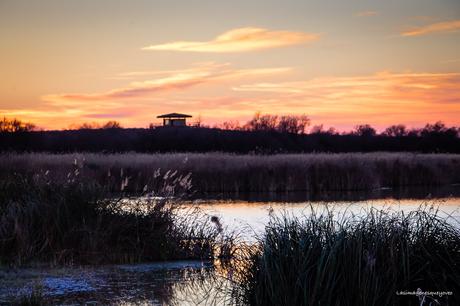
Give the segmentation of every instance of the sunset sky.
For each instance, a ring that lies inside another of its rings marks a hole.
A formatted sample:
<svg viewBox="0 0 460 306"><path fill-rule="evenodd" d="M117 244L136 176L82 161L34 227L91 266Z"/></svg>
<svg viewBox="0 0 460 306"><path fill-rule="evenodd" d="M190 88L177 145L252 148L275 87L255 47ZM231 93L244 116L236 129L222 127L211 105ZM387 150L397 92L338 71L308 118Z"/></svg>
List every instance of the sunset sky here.
<svg viewBox="0 0 460 306"><path fill-rule="evenodd" d="M398 122L414 128L439 119L449 125L460 125L460 0L234 0L230 1L208 0L39 0L0 0L0 116L13 117L32 122L45 129L63 129L75 124L116 120L126 127L146 127L151 122L159 122L155 115L172 112L188 113L211 125L231 120L246 121L256 112L275 114L308 114L313 125L322 124L347 130L358 124L369 123L379 129Z"/></svg>

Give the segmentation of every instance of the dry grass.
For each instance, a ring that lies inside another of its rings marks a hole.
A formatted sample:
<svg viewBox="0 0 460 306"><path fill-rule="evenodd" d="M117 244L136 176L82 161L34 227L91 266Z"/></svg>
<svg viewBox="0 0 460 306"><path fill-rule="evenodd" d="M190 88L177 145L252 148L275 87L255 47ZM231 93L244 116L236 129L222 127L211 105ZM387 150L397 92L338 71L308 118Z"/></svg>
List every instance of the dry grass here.
<svg viewBox="0 0 460 306"><path fill-rule="evenodd" d="M157 173L164 175L169 169L183 175L191 172L194 189L198 193L217 192L221 193L234 192L284 192L308 190L313 193L334 190L368 190L381 187L432 186L460 183L460 155L450 154L377 153L309 154L251 155L238 155L221 153L140 154L136 153L114 154L61 154L32 153L28 154L0 154L0 175L6 175L15 172L25 174L48 173L57 179L63 179L76 168L74 163L85 165L79 174L97 182L106 182L111 175L114 190L119 188L120 181L113 178L119 177L121 172L130 178L129 190L138 191L152 183L151 178Z"/></svg>
<svg viewBox="0 0 460 306"><path fill-rule="evenodd" d="M171 173L162 177L156 176L157 188L147 188L134 199L128 201L124 192L115 198L109 187L80 175L79 171L84 171L85 167L76 165L74 170L62 181L48 173L25 176L16 173L0 180L0 264L21 265L36 262L48 262L57 264L86 263L94 264L109 263L132 263L146 261L181 259L208 259L225 255L219 253L219 248L224 249L221 244L232 241L232 237L224 237L221 229L216 226L209 217L203 215L192 207L185 211L181 203L181 194L187 191L190 186L189 176L181 176ZM118 188L122 190L129 184L129 176L122 176Z"/></svg>

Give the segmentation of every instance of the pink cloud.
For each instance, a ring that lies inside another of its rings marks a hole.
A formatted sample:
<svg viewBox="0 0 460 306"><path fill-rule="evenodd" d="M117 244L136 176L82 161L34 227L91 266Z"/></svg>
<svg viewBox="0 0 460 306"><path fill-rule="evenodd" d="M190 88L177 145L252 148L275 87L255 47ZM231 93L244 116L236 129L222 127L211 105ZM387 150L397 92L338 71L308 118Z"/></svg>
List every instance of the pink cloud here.
<svg viewBox="0 0 460 306"><path fill-rule="evenodd" d="M251 76L274 75L290 71L292 69L287 67L273 68L239 69L230 68L228 64L204 63L191 68L182 70L171 71L169 75L154 79L135 82L124 88L115 89L101 93L86 94L70 93L45 95L41 98L46 101L58 103L69 101L73 103L84 103L90 101L111 101L149 97L156 93L168 91L179 91L202 84L209 83L214 83L226 80Z"/></svg>
<svg viewBox="0 0 460 306"><path fill-rule="evenodd" d="M130 85L134 88L147 88L147 92L130 92L132 99L125 96L112 96L108 101L104 93L91 95L100 96L98 100L79 100L78 95L69 95L57 96L56 100L48 101L39 108L23 110L19 109L4 109L0 110L4 115L31 121L45 127L67 127L71 123L80 123L94 120L102 122L112 119L119 119L124 127L138 127L147 126L149 122L155 122L157 114L175 111L189 113L196 116L200 113L205 123L212 124L230 120L245 122L257 111L274 114L286 114L307 113L312 119L314 124L323 123L328 126L351 127L360 123L369 123L379 128L395 123L408 123L422 125L428 122L442 120L451 125L460 125L460 73L400 73L384 72L368 75L341 77L320 77L301 81L248 83L249 77L263 78L282 72L271 69L234 69L227 65L211 69L204 69L204 74L197 79L207 79L200 84L210 83L214 86L221 81L219 89L213 93L194 92L175 90L175 95L160 95L161 89L157 90L153 96L148 91L150 87L159 88L170 83L190 79L177 71L150 81L134 82ZM234 91L220 92L228 87Z"/></svg>
<svg viewBox="0 0 460 306"><path fill-rule="evenodd" d="M448 21L433 23L418 27L414 27L405 31L401 32L401 36L418 36L436 33L444 33L455 32L460 30L460 20L451 20L453 21Z"/></svg>

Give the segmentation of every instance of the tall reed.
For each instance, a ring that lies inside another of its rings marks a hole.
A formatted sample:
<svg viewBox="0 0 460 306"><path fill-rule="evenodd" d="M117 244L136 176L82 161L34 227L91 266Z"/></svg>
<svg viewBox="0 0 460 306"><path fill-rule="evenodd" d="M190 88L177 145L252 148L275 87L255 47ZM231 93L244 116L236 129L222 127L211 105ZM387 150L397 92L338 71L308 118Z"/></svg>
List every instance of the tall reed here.
<svg viewBox="0 0 460 306"><path fill-rule="evenodd" d="M431 305L460 305L460 231L439 217L434 209L423 208L407 214L372 210L365 217L334 218L333 214L315 214L301 219L287 216L273 217L260 244L260 249L250 257L249 266L245 271L238 287L243 297L241 301L250 305ZM450 292L443 295L424 293L429 291ZM404 295L408 292L418 292L418 295Z"/></svg>
<svg viewBox="0 0 460 306"><path fill-rule="evenodd" d="M159 188L152 190L146 187L140 198L130 198L122 192L129 184L129 175L121 178L120 193L115 196L108 186L81 176L78 167L61 181L49 173L27 176L12 174L6 179L0 180L0 263L19 265L32 262L71 263L127 263L145 261L197 258L212 258L217 255L218 245L222 240L222 233L208 218L191 209L183 211L180 194L190 188L190 177L177 175L171 172L167 175L156 178Z"/></svg>
<svg viewBox="0 0 460 306"><path fill-rule="evenodd" d="M164 175L169 171L182 175L191 173L195 191L201 193L287 192L296 191L308 191L313 194L327 191L366 190L383 187L401 188L407 186L435 186L460 183L460 155L445 154L382 153L304 154L254 155L239 155L219 153L145 154L130 153L122 154L51 154L41 153L19 154L0 154L0 177L13 173L28 175L47 172L56 179L65 179L68 173L75 170L74 162L85 165L80 171L80 175L97 182L105 182L110 175L113 190L119 189L120 181L116 179L121 171L130 178L129 190L140 191L152 182L151 178L157 173Z"/></svg>

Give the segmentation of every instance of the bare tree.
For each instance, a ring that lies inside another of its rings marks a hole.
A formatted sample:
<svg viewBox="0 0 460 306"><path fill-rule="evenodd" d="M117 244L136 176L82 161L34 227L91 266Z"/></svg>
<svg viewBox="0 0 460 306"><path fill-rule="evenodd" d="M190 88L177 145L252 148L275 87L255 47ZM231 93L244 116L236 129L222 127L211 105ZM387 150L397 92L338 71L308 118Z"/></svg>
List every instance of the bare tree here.
<svg viewBox="0 0 460 306"><path fill-rule="evenodd" d="M310 123L310 119L305 115L295 116L297 115L287 115L285 116L281 116L278 123L277 130L280 132L285 133L300 134L304 134L307 127Z"/></svg>
<svg viewBox="0 0 460 306"><path fill-rule="evenodd" d="M376 130L368 124L363 124L365 125L357 125L352 133L352 134L366 137L375 136L376 134Z"/></svg>
<svg viewBox="0 0 460 306"><path fill-rule="evenodd" d="M76 128L80 130L91 129L99 129L102 127L96 122L86 122L76 127Z"/></svg>
<svg viewBox="0 0 460 306"><path fill-rule="evenodd" d="M310 132L310 134L321 134L334 135L338 134L337 130L333 127L329 127L329 129L325 130L323 124L321 124L319 125L313 126Z"/></svg>
<svg viewBox="0 0 460 306"><path fill-rule="evenodd" d="M122 128L121 124L119 122L115 121L109 121L103 125L102 128L103 129L118 129Z"/></svg>
<svg viewBox="0 0 460 306"><path fill-rule="evenodd" d="M203 124L202 123L203 119L202 121L202 116L200 113L196 118L194 123L193 124L194 127L202 127Z"/></svg>
<svg viewBox="0 0 460 306"><path fill-rule="evenodd" d="M285 115L280 117L276 115L272 115L268 114L263 115L259 112L257 112L252 119L245 124L243 128L250 131L277 131L282 133L303 134L310 123L310 119L305 115Z"/></svg>
<svg viewBox="0 0 460 306"><path fill-rule="evenodd" d="M1 122L0 120L0 132L27 132L32 131L36 129L36 125L32 123L24 122L21 121L15 118L13 119L7 119L5 116Z"/></svg>
<svg viewBox="0 0 460 306"><path fill-rule="evenodd" d="M225 130L240 130L241 128L241 127L238 121L226 121L221 124L221 128Z"/></svg>
<svg viewBox="0 0 460 306"><path fill-rule="evenodd" d="M439 121L433 124L426 124L424 128L420 130L420 135L424 137L431 136L442 136L457 137L459 133L460 129L459 129L455 127L447 127L443 122Z"/></svg>
<svg viewBox="0 0 460 306"><path fill-rule="evenodd" d="M259 129L263 131L274 131L277 129L278 123L278 116L276 115L271 115L268 114L260 116L260 122Z"/></svg>
<svg viewBox="0 0 460 306"><path fill-rule="evenodd" d="M382 134L386 136L397 137L405 136L409 133L408 132L405 125L399 124L397 125L393 125L385 129L385 130Z"/></svg>

